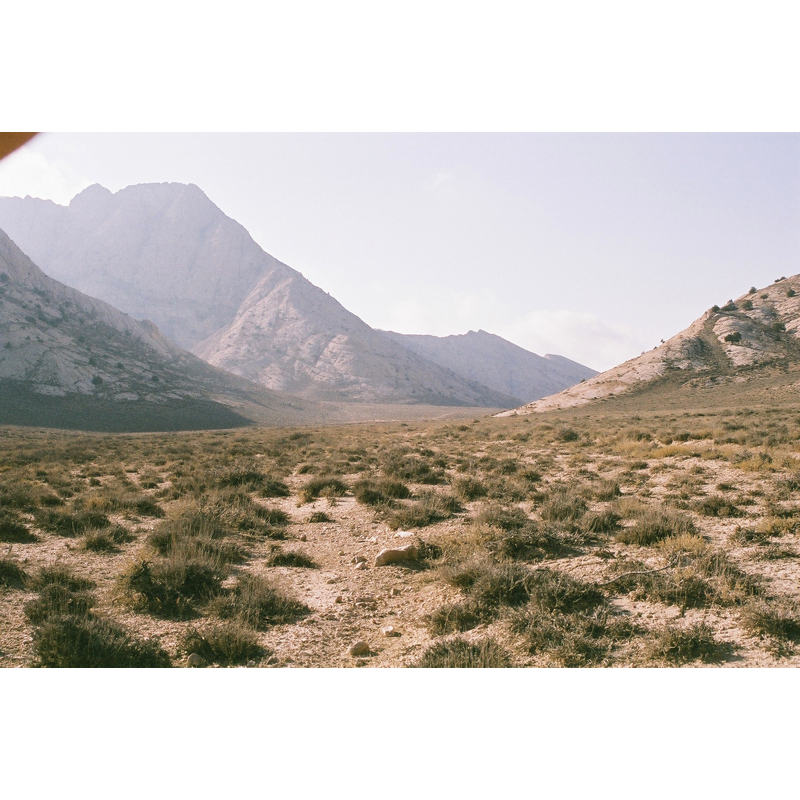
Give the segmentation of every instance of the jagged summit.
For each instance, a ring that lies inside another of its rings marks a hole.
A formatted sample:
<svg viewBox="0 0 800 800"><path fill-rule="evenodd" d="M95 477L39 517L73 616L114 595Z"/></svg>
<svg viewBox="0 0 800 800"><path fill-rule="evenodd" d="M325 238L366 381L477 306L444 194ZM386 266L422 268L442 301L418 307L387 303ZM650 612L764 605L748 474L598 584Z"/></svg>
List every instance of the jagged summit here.
<svg viewBox="0 0 800 800"><path fill-rule="evenodd" d="M167 183L133 185L114 193L97 185L86 188L66 207L35 199L0 198L0 225L49 275L94 297L102 299L138 319L150 318L169 339L220 367L266 385L314 399L391 403L425 403L506 408L518 403L515 397L476 383L386 339L297 272L264 252L241 225L227 216L194 185Z"/></svg>
<svg viewBox="0 0 800 800"><path fill-rule="evenodd" d="M566 390L503 414L525 414L580 406L605 398L649 392L668 382L688 388L706 388L730 383L743 384L759 378L767 367L783 368L800 363L800 275L780 279L760 290L754 288L737 299L708 310L687 328L656 348Z"/></svg>

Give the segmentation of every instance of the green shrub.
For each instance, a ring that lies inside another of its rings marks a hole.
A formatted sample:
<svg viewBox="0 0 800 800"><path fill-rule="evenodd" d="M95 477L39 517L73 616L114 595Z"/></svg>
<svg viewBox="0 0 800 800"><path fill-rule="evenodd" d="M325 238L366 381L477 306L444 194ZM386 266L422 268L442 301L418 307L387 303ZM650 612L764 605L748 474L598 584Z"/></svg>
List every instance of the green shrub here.
<svg viewBox="0 0 800 800"><path fill-rule="evenodd" d="M316 511L311 514L308 521L311 523L325 523L332 522L331 518L326 512Z"/></svg>

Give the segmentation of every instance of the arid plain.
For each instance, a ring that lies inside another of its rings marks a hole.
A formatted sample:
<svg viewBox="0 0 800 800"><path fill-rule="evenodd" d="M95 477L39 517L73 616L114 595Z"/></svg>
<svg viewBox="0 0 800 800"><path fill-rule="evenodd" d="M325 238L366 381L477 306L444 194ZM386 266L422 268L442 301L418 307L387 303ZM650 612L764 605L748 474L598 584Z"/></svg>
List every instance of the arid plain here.
<svg viewBox="0 0 800 800"><path fill-rule="evenodd" d="M1 432L6 459L0 480L2 556L0 664L7 667L40 665L321 667L480 666L788 666L800 663L795 644L800 634L796 565L800 514L800 408L790 403L748 404L728 393L695 410L633 412L615 399L593 408L500 419L488 416L459 420L143 435L80 434L6 427Z"/></svg>

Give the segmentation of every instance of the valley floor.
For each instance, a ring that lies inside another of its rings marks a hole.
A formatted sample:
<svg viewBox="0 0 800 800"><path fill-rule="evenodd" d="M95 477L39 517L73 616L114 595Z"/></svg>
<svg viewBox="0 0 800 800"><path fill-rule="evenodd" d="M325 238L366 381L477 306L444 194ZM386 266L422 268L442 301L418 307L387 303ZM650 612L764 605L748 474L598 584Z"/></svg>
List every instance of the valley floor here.
<svg viewBox="0 0 800 800"><path fill-rule="evenodd" d="M635 414L553 414L500 419L485 417L305 428L130 435L84 434L8 427L0 429L0 664L4 666L224 666L293 667L512 666L795 666L800 664L800 585L798 579L800 516L800 412L796 407ZM396 563L376 567L379 552L406 547Z"/></svg>

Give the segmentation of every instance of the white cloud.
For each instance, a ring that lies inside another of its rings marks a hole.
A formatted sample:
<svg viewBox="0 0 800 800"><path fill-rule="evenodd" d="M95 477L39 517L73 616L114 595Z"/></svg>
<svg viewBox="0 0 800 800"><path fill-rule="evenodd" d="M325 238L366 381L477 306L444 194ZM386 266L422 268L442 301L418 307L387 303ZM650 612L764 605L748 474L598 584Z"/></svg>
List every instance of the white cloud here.
<svg viewBox="0 0 800 800"><path fill-rule="evenodd" d="M62 162L50 161L42 154L29 145L21 148L0 162L0 196L23 197L27 195L51 200L64 206L79 192L91 183Z"/></svg>
<svg viewBox="0 0 800 800"><path fill-rule="evenodd" d="M605 370L640 354L642 350L657 343L649 343L646 333L630 325L608 322L593 314L565 309L551 310L537 309L520 316L511 315L491 289L476 292L441 295L421 299L413 295L395 299L385 317L368 320L372 325L401 332L444 336L482 329L500 336L526 349L541 355L548 353L561 355L599 370Z"/></svg>
<svg viewBox="0 0 800 800"><path fill-rule="evenodd" d="M628 325L608 322L590 313L560 309L555 311L545 310L534 310L522 317L502 323L495 332L523 347L542 355L549 353L562 355L599 370L607 369L640 354L646 338L643 332Z"/></svg>
<svg viewBox="0 0 800 800"><path fill-rule="evenodd" d="M453 183L454 177L451 173L443 172L437 172L431 183L426 186L427 191L432 191L446 187Z"/></svg>

